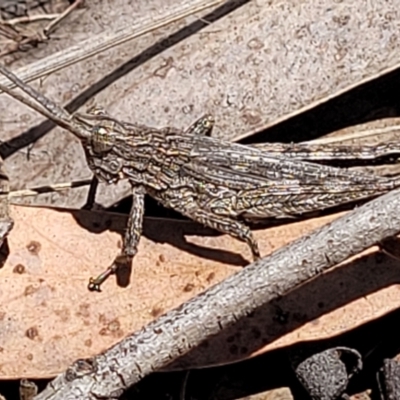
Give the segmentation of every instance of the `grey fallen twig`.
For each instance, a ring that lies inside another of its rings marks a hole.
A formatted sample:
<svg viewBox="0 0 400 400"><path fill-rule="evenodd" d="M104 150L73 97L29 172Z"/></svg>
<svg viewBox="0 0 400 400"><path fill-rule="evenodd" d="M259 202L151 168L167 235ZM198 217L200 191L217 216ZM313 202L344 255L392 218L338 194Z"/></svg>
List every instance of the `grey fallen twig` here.
<svg viewBox="0 0 400 400"><path fill-rule="evenodd" d="M338 219L278 250L266 257L251 264L247 267L201 294L157 319L139 331L129 336L108 350L90 359L76 361L65 372L54 379L42 393L35 397L36 400L117 399L125 389L134 384L150 373L164 367L172 361L212 336L229 327L242 318L247 317L259 307L284 294L337 264L377 243L387 237L395 235L400 232L400 189L396 189L366 204Z"/></svg>

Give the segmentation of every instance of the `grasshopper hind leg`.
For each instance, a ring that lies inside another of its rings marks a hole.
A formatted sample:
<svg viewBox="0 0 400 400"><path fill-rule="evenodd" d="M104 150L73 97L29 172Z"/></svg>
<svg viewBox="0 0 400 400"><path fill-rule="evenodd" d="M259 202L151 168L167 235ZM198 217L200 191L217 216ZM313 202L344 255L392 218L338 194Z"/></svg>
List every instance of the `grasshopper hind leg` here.
<svg viewBox="0 0 400 400"><path fill-rule="evenodd" d="M194 220L206 226L236 238L237 239L246 243L250 249L254 261L260 258L260 254L257 241L255 239L249 227L240 221L236 220L199 209L188 212L181 212L184 214Z"/></svg>

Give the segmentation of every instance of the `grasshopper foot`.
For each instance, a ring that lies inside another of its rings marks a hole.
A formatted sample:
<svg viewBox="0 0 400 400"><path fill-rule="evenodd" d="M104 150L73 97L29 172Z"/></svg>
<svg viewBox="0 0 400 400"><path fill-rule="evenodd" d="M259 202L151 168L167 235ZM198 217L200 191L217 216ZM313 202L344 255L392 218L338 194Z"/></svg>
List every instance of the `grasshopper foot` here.
<svg viewBox="0 0 400 400"><path fill-rule="evenodd" d="M123 268L130 268L131 266L133 257L125 254L119 254L114 261L113 264L95 278L89 278L88 290L91 291L101 292L101 286L108 278L110 276L117 273Z"/></svg>

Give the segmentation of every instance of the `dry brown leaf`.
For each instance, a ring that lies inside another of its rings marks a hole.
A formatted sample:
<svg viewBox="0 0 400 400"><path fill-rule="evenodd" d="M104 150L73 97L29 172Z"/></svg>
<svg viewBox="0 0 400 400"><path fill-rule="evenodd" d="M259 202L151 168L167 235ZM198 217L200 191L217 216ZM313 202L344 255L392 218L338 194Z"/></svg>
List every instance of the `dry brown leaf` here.
<svg viewBox="0 0 400 400"><path fill-rule="evenodd" d="M225 235L211 236L192 223L147 219L128 287L119 287L113 278L106 282L103 293L90 293L86 288L89 276L95 275L112 261L120 246L121 238L117 232L122 230L126 221L120 215L82 211L71 212L30 207L13 206L11 211L16 225L9 237L10 254L5 265L0 271L1 282L0 297L0 373L2 379L54 376L76 359L90 356L107 348L168 310L175 307L238 270L249 255L245 245ZM227 363L246 357L256 349L260 352L302 340L330 337L390 311L399 306L396 262L382 256L383 264L374 255L332 271L259 312L265 322L265 332L255 332L248 322L209 341L207 351L197 350L175 363L171 368ZM262 253L266 254L338 216L320 218L255 232Z"/></svg>

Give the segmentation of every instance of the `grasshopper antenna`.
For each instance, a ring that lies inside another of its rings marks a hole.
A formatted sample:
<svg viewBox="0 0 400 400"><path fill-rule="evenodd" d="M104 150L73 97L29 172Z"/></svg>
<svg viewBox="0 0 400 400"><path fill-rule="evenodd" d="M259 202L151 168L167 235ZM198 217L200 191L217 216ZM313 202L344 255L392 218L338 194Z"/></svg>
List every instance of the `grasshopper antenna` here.
<svg viewBox="0 0 400 400"><path fill-rule="evenodd" d="M32 100L15 92L4 85L0 84L0 90L38 112L58 125L74 134L81 139L87 139L91 137L91 133L76 123L72 119L72 115L70 114L64 109L45 97L30 86L26 84L15 75L2 65L0 63L0 73L5 76L19 88L35 101Z"/></svg>

